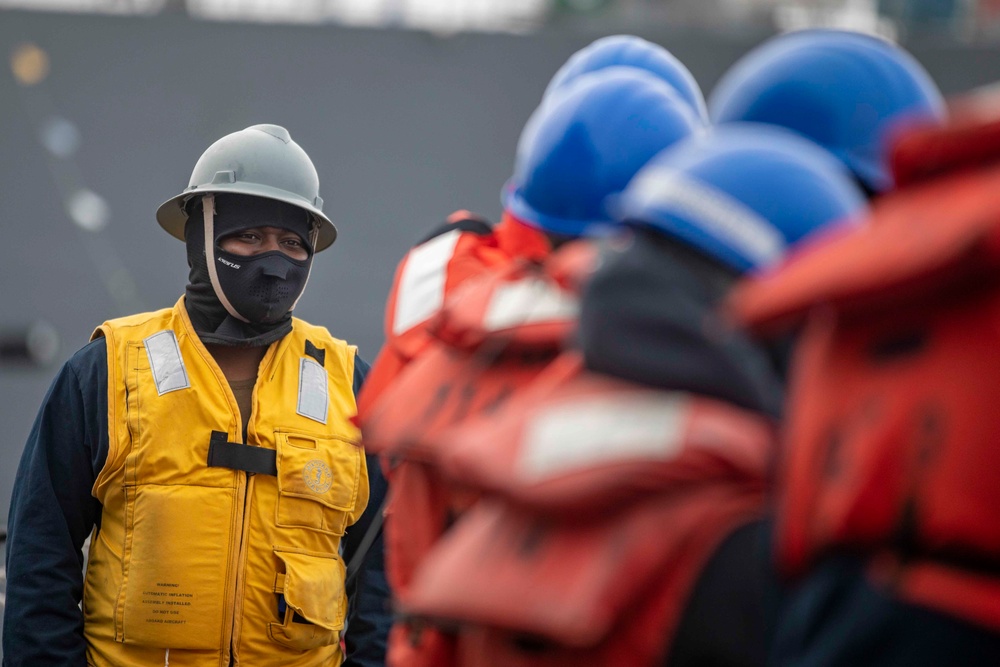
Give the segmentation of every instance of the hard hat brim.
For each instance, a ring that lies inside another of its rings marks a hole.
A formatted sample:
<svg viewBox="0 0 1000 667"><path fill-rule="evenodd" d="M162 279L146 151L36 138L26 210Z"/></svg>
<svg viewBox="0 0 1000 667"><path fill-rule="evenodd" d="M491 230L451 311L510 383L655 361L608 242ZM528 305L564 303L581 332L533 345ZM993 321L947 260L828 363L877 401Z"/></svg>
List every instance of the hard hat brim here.
<svg viewBox="0 0 1000 667"><path fill-rule="evenodd" d="M573 237L582 237L597 234L603 228L615 224L611 219L595 219L591 220L563 218L542 213L530 205L512 182L508 181L501 193L501 202L504 208L520 220L527 224L540 230Z"/></svg>
<svg viewBox="0 0 1000 667"><path fill-rule="evenodd" d="M237 182L229 184L212 184L200 187L196 186L187 188L184 192L169 199L159 206L156 213L157 223L171 235L180 240L185 241L184 230L188 217L185 211L185 205L191 198L209 194L242 194L270 199L290 204L306 210L312 217L318 226L318 231L315 252L319 252L331 246L336 240L338 233L334 224L322 211L302 198L291 196L287 191L256 183Z"/></svg>

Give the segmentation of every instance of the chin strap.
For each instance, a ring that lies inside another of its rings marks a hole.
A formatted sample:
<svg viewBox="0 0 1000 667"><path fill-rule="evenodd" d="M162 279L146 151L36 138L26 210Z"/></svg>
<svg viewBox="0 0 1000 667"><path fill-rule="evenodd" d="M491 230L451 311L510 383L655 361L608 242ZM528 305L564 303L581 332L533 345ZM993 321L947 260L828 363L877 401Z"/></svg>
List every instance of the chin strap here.
<svg viewBox="0 0 1000 667"><path fill-rule="evenodd" d="M310 251L312 256L308 268L306 278L299 293L288 312L293 311L302 297L308 284L309 279L315 259L315 250L319 232L319 226L314 220L312 223L308 241L310 245Z"/></svg>
<svg viewBox="0 0 1000 667"><path fill-rule="evenodd" d="M228 313L236 319L245 323L249 323L248 319L239 314L227 298L222 289L218 278L214 248L215 244L214 237L214 195L209 194L202 198L204 218L204 229L205 239L204 243L208 272L213 289L217 297Z"/></svg>

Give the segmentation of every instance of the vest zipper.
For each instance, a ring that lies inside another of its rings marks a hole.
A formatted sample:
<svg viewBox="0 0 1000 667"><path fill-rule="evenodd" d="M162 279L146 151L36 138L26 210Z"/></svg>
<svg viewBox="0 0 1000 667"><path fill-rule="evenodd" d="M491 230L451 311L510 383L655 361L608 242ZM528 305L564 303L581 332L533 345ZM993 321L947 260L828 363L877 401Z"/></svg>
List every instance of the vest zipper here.
<svg viewBox="0 0 1000 667"><path fill-rule="evenodd" d="M236 667L235 652L240 640L242 625L241 621L244 599L240 592L243 588L248 550L248 542L250 515L249 508L252 498L252 490L255 474L247 472L242 479L243 485L242 520L237 561L236 580L233 595L233 619L230 638L230 667ZM244 446L251 446L248 442L248 434L250 426L254 420L256 409L257 386L262 375L261 370L269 365L270 360L274 357L277 345L273 343L261 361L251 397L251 411L247 424L247 428L243 430L242 415L237 414L238 421L237 428ZM227 390L231 391L227 382ZM233 403L237 404L234 396Z"/></svg>
<svg viewBox="0 0 1000 667"><path fill-rule="evenodd" d="M230 666L236 665L235 658L235 651L240 639L242 625L241 621L244 599L240 592L243 587L248 549L247 538L249 534L249 525L250 517L249 506L254 475L253 473L244 473L243 484L242 521L237 562L235 589L233 595L233 620L230 643Z"/></svg>
<svg viewBox="0 0 1000 667"><path fill-rule="evenodd" d="M239 474L238 481L237 498L239 498L239 487L242 486L242 499L238 502L236 516L240 517L238 544L236 555L234 584L232 589L230 611L231 615L228 649L229 655L228 666L233 667L237 665L235 655L240 633L242 607L243 603L240 593L241 588L245 579L245 569L247 546L245 542L248 533L247 526L249 514L248 509L250 482L250 473L244 472ZM237 424L236 440L247 446L247 435L242 425L242 416L239 412L237 402L228 381L225 381L225 390L230 393L233 405L237 405L237 410L235 415Z"/></svg>

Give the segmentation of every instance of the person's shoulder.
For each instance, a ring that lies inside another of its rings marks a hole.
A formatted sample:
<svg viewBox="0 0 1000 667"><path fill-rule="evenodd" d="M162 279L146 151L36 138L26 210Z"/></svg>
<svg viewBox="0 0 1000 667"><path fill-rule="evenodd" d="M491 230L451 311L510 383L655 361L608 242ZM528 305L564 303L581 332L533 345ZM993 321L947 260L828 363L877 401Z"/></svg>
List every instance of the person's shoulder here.
<svg viewBox="0 0 1000 667"><path fill-rule="evenodd" d="M65 364L76 371L88 369L96 365L103 367L107 364L107 344L105 338L102 336L94 339L74 353Z"/></svg>
<svg viewBox="0 0 1000 667"><path fill-rule="evenodd" d="M465 234L480 237L486 237L493 234L493 225L484 217L466 210L458 210L447 217L443 222L438 224L423 236L413 247L423 246L436 239L450 233Z"/></svg>
<svg viewBox="0 0 1000 667"><path fill-rule="evenodd" d="M156 320L168 320L175 313L175 307L165 308L107 320L97 329L100 331L107 327L119 329L144 326L151 321Z"/></svg>
<svg viewBox="0 0 1000 667"><path fill-rule="evenodd" d="M332 335L326 327L312 324L301 319L293 317L293 332L288 335L296 337L290 340L291 345L299 348L298 353L312 358L329 371L336 374L341 373L349 377L353 376L353 381L356 393L364 379L368 366L359 356L357 346ZM362 365L359 370L359 360Z"/></svg>
<svg viewBox="0 0 1000 667"><path fill-rule="evenodd" d="M349 346L352 345L345 340L337 337L332 334L327 327L320 325L316 325L299 318L293 316L293 332L310 340L313 340L314 344L320 343L337 346Z"/></svg>
<svg viewBox="0 0 1000 667"><path fill-rule="evenodd" d="M107 375L107 345L105 337L101 336L94 339L74 353L67 361L64 366L64 370L68 370L83 381L87 379Z"/></svg>
<svg viewBox="0 0 1000 667"><path fill-rule="evenodd" d="M316 358L325 364L326 352L320 354L319 350L329 350L338 357L342 359L344 364L353 363L358 351L357 346L335 336L324 326L312 324L299 318L292 317L293 331L291 335L300 338L298 342L293 341L291 345L300 345L304 354Z"/></svg>

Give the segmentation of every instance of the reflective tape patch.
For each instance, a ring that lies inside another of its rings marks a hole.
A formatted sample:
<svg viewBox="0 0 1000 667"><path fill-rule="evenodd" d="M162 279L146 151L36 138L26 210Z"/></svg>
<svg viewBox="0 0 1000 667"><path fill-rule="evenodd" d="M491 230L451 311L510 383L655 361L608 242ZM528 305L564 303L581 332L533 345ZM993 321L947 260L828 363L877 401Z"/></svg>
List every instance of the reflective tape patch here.
<svg viewBox="0 0 1000 667"><path fill-rule="evenodd" d="M498 287L492 297L484 317L483 327L488 331L497 331L522 325L548 321L563 321L576 318L579 312L579 302L577 298L569 294L551 282L540 279L526 279Z"/></svg>
<svg viewBox="0 0 1000 667"><path fill-rule="evenodd" d="M750 259L758 267L765 267L773 264L784 256L786 249L784 237L768 220L735 198L716 188L669 168L658 167L649 169L639 177L632 188L637 206L676 213L692 218L710 235L721 242L731 246Z"/></svg>
<svg viewBox="0 0 1000 667"><path fill-rule="evenodd" d="M452 257L461 234L461 230L454 230L436 237L409 252L397 292L393 324L393 334L400 335L427 319L440 309L443 303L448 264Z"/></svg>
<svg viewBox="0 0 1000 667"><path fill-rule="evenodd" d="M297 413L303 416L326 425L327 419L329 402L328 397L328 377L324 368L311 358L300 358L300 367L299 389L297 407Z"/></svg>
<svg viewBox="0 0 1000 667"><path fill-rule="evenodd" d="M669 460L681 450L688 400L684 394L643 394L609 397L596 397L556 406L536 416L526 430L518 469L523 477L530 480L554 476L585 468L637 459Z"/></svg>
<svg viewBox="0 0 1000 667"><path fill-rule="evenodd" d="M190 384L175 334L172 330L166 330L155 333L143 340L158 393L160 395L174 391L189 388Z"/></svg>

